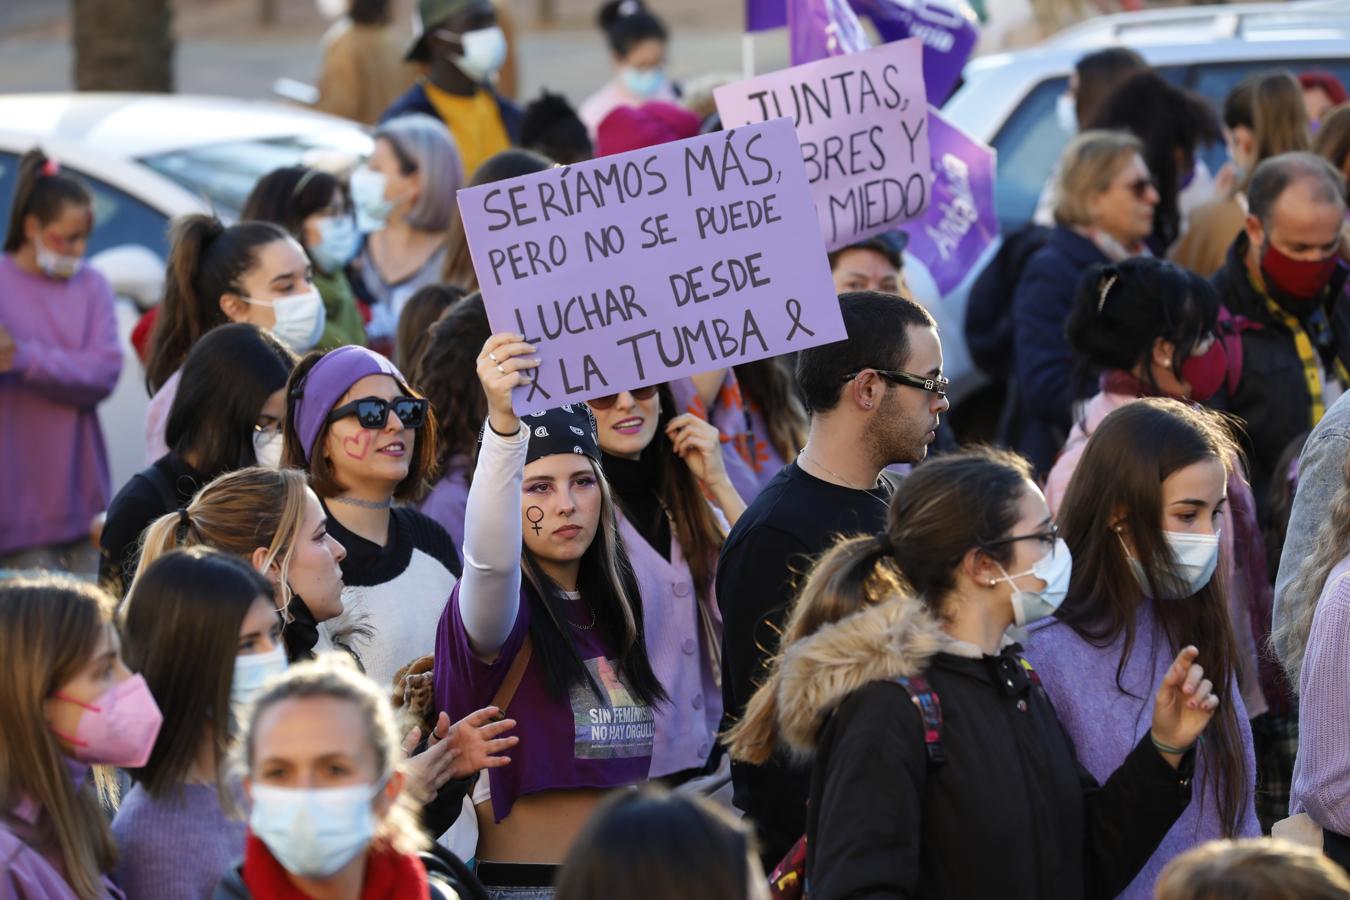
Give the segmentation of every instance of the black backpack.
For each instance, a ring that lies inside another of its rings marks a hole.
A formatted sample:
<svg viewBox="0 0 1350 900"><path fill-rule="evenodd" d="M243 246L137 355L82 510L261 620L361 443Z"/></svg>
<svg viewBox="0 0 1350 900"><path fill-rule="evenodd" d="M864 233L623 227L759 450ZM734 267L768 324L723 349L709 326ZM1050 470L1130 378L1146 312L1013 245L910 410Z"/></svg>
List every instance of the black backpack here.
<svg viewBox="0 0 1350 900"><path fill-rule="evenodd" d="M993 380L1000 381L1011 378L1013 367L1013 327L1011 311L1015 288L1030 258L1047 243L1051 228L1030 223L1006 235L994 257L973 283L969 294L965 320L965 337L973 360L977 366Z"/></svg>

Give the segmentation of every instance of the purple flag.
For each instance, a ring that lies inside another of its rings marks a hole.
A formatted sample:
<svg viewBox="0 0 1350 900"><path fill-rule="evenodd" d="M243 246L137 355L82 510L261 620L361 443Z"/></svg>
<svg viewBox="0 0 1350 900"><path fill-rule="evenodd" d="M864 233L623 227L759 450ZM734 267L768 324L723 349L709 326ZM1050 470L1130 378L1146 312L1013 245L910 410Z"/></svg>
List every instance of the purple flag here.
<svg viewBox="0 0 1350 900"><path fill-rule="evenodd" d="M784 27L787 25L787 0L746 0L746 32L755 32Z"/></svg>
<svg viewBox="0 0 1350 900"><path fill-rule="evenodd" d="M978 38L977 16L963 0L850 0L855 12L869 18L885 43L913 36L919 37L924 43L924 72L929 101L941 106L956 85L965 62L969 59Z"/></svg>
<svg viewBox="0 0 1350 900"><path fill-rule="evenodd" d="M945 296L960 284L999 232L994 203L995 150L974 139L942 117L936 108L930 107L928 113L930 149L934 176L931 203L924 215L906 228L909 238L908 251L929 269L941 294Z"/></svg>
<svg viewBox="0 0 1350 900"><path fill-rule="evenodd" d="M870 42L848 0L795 0L788 6L788 20L791 61L794 66L828 57L845 55L870 48Z"/></svg>

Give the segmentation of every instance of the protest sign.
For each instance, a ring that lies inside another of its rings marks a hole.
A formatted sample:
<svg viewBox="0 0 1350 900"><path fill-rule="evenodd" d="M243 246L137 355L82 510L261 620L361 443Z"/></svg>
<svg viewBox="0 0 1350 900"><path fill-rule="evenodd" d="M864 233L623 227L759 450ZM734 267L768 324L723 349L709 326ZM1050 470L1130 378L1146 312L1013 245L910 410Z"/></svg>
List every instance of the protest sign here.
<svg viewBox="0 0 1350 900"><path fill-rule="evenodd" d="M931 203L925 215L907 229L909 237L908 251L929 269L942 295L948 294L962 282L1000 231L994 205L995 151L942 118L937 109L929 109L929 122L934 178Z"/></svg>
<svg viewBox="0 0 1350 900"><path fill-rule="evenodd" d="M828 58L720 87L713 92L724 127L731 128L788 115L796 127L800 151L815 198L822 236L830 251L898 227L920 216L929 203L931 166L922 62L923 45L916 37L847 55Z"/></svg>
<svg viewBox="0 0 1350 900"><path fill-rule="evenodd" d="M494 332L513 330L537 346L541 365L529 385L516 390L512 402L518 412L534 411L840 340L846 336L792 122L779 120L617 155L460 191L457 197L479 285Z"/></svg>

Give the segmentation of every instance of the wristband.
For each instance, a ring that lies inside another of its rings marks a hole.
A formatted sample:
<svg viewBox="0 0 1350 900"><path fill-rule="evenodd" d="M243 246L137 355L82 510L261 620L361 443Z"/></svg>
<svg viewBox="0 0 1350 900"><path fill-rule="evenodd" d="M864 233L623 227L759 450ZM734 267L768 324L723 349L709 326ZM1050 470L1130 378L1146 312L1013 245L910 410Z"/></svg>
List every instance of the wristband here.
<svg viewBox="0 0 1350 900"><path fill-rule="evenodd" d="M1174 754L1180 756L1184 755L1195 747L1199 743L1199 739L1192 744L1184 748L1173 747L1158 740L1150 729L1149 736L1152 743L1160 752L1167 754Z"/></svg>
<svg viewBox="0 0 1350 900"><path fill-rule="evenodd" d="M515 431L511 433L503 433L494 428L489 417L486 423L489 430L494 434L505 439L512 439L517 437L520 431L519 424Z"/></svg>

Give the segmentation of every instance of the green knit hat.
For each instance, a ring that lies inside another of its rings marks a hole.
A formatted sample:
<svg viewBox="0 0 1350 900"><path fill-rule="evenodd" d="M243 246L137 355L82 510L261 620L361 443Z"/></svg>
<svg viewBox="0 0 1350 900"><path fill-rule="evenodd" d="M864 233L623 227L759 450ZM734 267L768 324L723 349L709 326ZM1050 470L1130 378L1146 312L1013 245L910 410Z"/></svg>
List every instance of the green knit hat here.
<svg viewBox="0 0 1350 900"><path fill-rule="evenodd" d="M427 33L437 27L451 16L474 4L478 0L419 0L415 25L417 34L405 57L410 62L420 55Z"/></svg>

